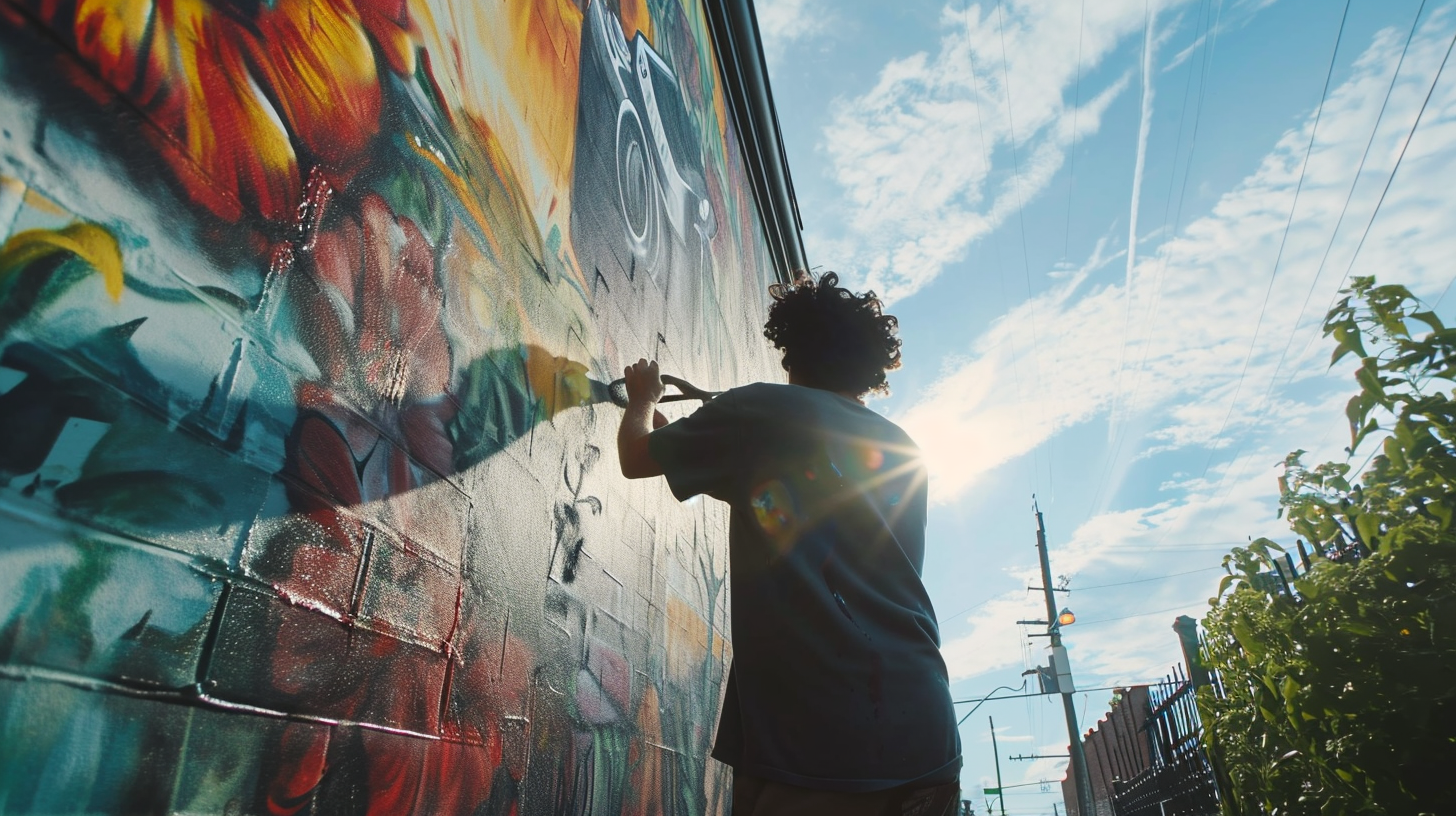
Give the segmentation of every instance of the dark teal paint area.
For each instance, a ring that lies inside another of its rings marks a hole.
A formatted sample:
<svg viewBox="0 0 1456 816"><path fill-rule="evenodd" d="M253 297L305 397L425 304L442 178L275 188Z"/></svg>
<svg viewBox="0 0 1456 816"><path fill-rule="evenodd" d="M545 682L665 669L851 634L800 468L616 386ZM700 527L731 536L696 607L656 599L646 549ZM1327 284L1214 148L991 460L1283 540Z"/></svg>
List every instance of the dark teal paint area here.
<svg viewBox="0 0 1456 816"><path fill-rule="evenodd" d="M0 522L5 528L8 545L0 549L0 660L20 671L34 667L137 686L173 689L193 684L221 583L185 561L154 549L49 521L43 525L15 513L0 501Z"/></svg>

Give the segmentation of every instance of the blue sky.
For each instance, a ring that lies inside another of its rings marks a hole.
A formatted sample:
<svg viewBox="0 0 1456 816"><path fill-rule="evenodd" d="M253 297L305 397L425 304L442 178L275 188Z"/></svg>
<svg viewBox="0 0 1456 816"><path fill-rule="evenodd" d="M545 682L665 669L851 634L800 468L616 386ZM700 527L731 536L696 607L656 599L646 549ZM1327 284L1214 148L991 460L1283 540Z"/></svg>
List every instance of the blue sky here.
<svg viewBox="0 0 1456 816"><path fill-rule="evenodd" d="M1219 579L1222 553L1253 536L1293 542L1277 515L1276 464L1298 447L1312 463L1346 456L1343 405L1355 388L1348 361L1331 371L1319 323L1347 272L1405 284L1451 320L1456 195L1456 64L1436 76L1456 32L1456 6L1428 0L1405 50L1421 0L1350 0L1327 0L1018 0L893 4L851 0L757 0L777 105L803 218L809 261L889 297L901 322L907 362L892 380L894 395L873 405L905 426L927 452L933 500L926 580L937 608L956 699L980 697L1046 658L1015 620L1039 617L1032 494L1046 515L1054 574L1069 576L1072 592L1061 599L1080 619L1065 635L1080 689L1157 680L1180 658L1170 622L1180 613L1201 617ZM1067 739L1058 701L1037 698L985 704L963 727L968 792L994 781L986 714L996 717L1006 785L1062 778L1065 761L1011 762L1010 754L1062 753ZM1049 813L1061 790L1032 786L1007 797L1007 814ZM1106 711L1110 692L1094 691L1076 697L1085 730Z"/></svg>

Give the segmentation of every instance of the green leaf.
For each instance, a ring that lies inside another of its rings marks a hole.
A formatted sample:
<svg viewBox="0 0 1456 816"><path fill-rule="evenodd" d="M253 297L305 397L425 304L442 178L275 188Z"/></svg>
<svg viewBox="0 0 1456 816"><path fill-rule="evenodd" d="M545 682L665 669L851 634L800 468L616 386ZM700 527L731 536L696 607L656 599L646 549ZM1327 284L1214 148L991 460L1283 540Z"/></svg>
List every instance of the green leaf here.
<svg viewBox="0 0 1456 816"><path fill-rule="evenodd" d="M1341 622L1340 627L1344 632L1364 637L1372 637L1375 633L1375 628L1368 624L1358 620L1351 619Z"/></svg>
<svg viewBox="0 0 1456 816"><path fill-rule="evenodd" d="M1377 401L1382 404L1386 404L1388 400L1384 387L1378 375L1378 371L1373 358L1366 358L1365 364L1356 372L1357 382L1364 388L1366 392L1374 395Z"/></svg>
<svg viewBox="0 0 1456 816"><path fill-rule="evenodd" d="M1358 449L1361 443L1372 433L1380 429L1376 420L1370 419L1364 426L1359 428L1353 433L1352 438L1351 451Z"/></svg>
<svg viewBox="0 0 1456 816"><path fill-rule="evenodd" d="M1221 579L1217 590L1216 597L1222 597L1228 589L1229 587L1236 579L1235 575L1230 574L1225 576Z"/></svg>
<svg viewBox="0 0 1456 816"><path fill-rule="evenodd" d="M1362 540L1367 546L1374 547L1381 533L1379 517L1366 512L1356 517L1355 522L1356 529Z"/></svg>
<svg viewBox="0 0 1456 816"><path fill-rule="evenodd" d="M1411 314L1409 319L1420 321L1430 327L1433 333L1439 333L1444 329L1444 325L1438 316L1432 311L1424 311Z"/></svg>

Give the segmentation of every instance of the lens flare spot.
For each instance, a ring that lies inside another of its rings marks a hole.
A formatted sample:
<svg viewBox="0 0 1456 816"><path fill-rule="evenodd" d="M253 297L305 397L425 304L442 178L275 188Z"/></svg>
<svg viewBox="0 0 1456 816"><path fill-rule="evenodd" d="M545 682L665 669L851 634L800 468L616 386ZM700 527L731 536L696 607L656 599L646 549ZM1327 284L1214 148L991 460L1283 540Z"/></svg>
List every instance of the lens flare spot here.
<svg viewBox="0 0 1456 816"><path fill-rule="evenodd" d="M777 537L785 533L794 524L794 515L792 498L787 487L782 481L775 479L761 485L752 492L751 504L758 524L770 536Z"/></svg>
<svg viewBox="0 0 1456 816"><path fill-rule="evenodd" d="M866 468L871 471L878 471L883 465L885 460L885 456L882 450L877 447L869 447L863 450L863 461Z"/></svg>

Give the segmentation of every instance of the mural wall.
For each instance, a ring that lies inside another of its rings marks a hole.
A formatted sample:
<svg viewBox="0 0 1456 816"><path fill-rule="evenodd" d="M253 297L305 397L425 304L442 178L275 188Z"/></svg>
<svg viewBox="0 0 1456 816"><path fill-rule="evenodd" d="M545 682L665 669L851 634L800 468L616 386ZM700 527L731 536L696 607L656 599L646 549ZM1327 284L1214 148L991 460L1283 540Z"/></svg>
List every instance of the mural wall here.
<svg viewBox="0 0 1456 816"><path fill-rule="evenodd" d="M726 515L712 503L677 504L662 485L621 479L612 446L619 415L602 385L641 355L715 390L776 374L759 332L770 271L699 0L0 0L0 700L0 813L700 814L725 811L727 774L707 758L731 647L726 639Z"/></svg>

